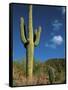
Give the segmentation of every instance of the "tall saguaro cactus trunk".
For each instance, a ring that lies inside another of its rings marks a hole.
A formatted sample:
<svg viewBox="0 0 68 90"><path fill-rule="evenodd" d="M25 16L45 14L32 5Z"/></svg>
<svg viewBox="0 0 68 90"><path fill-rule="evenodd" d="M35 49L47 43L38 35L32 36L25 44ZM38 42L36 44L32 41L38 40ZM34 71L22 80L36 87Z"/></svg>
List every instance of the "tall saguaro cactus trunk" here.
<svg viewBox="0 0 68 90"><path fill-rule="evenodd" d="M21 39L26 49L26 73L28 80L32 80L33 72L33 62L34 58L33 60L34 54L34 46L37 46L39 44L41 29L41 27L39 27L37 31L37 28L34 34L33 33L33 27L32 14L32 5L29 5L29 15L28 28L28 37L26 37L26 33L24 32L26 32L25 28L24 19L25 18L21 17L21 24L20 22L21 34L20 32L21 36Z"/></svg>
<svg viewBox="0 0 68 90"><path fill-rule="evenodd" d="M33 60L34 52L34 48L33 35L33 28L32 15L32 5L30 5L29 10L29 17L28 30L28 42L29 44L27 46L27 69L26 67L27 73L26 71L28 79L32 79L33 69Z"/></svg>

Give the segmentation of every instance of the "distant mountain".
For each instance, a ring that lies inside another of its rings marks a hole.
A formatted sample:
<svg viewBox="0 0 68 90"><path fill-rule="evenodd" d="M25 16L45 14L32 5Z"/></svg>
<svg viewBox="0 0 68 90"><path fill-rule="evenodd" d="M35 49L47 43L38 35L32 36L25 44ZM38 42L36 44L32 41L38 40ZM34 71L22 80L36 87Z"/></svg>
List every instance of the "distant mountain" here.
<svg viewBox="0 0 68 90"><path fill-rule="evenodd" d="M50 59L45 62L46 67L47 65L51 66L57 70L59 71L57 72L63 71L61 70L65 71L65 61L66 63L65 59L61 58L62 59L58 59L54 58L56 59Z"/></svg>

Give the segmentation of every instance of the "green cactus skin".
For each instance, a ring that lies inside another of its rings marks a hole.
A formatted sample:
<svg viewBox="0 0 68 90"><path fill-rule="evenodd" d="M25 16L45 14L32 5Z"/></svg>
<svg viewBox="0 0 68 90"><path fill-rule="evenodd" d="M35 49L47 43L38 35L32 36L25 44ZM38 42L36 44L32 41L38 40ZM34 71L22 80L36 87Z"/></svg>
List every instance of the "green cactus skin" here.
<svg viewBox="0 0 68 90"><path fill-rule="evenodd" d="M48 74L49 76L49 80L50 84L54 83L55 79L55 69L53 67L49 66Z"/></svg>
<svg viewBox="0 0 68 90"><path fill-rule="evenodd" d="M21 34L20 32L21 36L21 39L26 49L26 75L28 79L32 80L33 72L33 67L34 53L34 46L38 46L40 38L41 28L40 26L37 32L36 30L34 36L33 35L33 27L32 14L32 5L29 5L29 14L28 27L28 37L26 37L26 33L24 32L26 32L25 28L24 19L25 18L21 17L21 21L20 26L21 32L20 30Z"/></svg>

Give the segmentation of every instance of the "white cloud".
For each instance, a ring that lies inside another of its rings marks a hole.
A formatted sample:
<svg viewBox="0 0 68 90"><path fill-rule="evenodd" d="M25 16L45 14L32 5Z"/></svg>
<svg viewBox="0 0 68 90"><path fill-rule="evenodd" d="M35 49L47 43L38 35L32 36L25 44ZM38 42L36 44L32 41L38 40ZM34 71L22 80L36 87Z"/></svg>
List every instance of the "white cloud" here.
<svg viewBox="0 0 68 90"><path fill-rule="evenodd" d="M45 46L47 47L54 48L55 50L56 46L56 45L52 43L46 43Z"/></svg>
<svg viewBox="0 0 68 90"><path fill-rule="evenodd" d="M57 31L61 29L62 25L61 21L60 23L59 20L58 21L57 19L53 21L52 26L53 26L53 30Z"/></svg>
<svg viewBox="0 0 68 90"><path fill-rule="evenodd" d="M62 45L63 41L63 39L61 35L56 35L58 36L53 36L53 37L50 41L50 42L45 44L46 47L50 47L51 48L56 49L58 45L59 46Z"/></svg>
<svg viewBox="0 0 68 90"><path fill-rule="evenodd" d="M62 36L58 35L59 36L54 36L51 41L55 44L57 45L61 45L63 41L63 40Z"/></svg>

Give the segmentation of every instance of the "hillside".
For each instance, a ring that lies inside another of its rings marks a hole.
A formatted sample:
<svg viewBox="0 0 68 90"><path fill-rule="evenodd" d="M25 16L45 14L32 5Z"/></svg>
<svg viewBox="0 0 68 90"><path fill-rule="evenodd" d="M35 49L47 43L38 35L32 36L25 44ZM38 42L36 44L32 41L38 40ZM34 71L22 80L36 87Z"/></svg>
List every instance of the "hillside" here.
<svg viewBox="0 0 68 90"><path fill-rule="evenodd" d="M55 84L61 83L65 83L65 60L63 59L50 59L45 62L34 61L34 64L33 77L32 83L27 82L26 77L26 62L25 61L27 60L23 60L19 62L20 61L14 61L13 64L13 86L18 86L29 85L33 85L48 84L53 84L57 83Z"/></svg>

